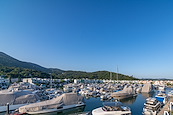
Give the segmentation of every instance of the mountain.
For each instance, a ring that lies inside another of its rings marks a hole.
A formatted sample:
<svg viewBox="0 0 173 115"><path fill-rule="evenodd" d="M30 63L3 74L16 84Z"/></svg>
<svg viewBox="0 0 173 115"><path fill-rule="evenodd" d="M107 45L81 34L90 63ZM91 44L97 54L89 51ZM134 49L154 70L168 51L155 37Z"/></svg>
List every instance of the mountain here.
<svg viewBox="0 0 173 115"><path fill-rule="evenodd" d="M65 78L80 79L84 78L95 79L110 79L110 72L108 71L99 71L93 72L75 71L65 71L60 69L54 68L46 68L36 64L28 62L21 61L14 58L2 52L0 52L0 75L5 75L16 78L17 77L28 77L31 73L32 77L50 78L48 77L50 77L49 73L53 73L51 75L55 78ZM125 75L119 73L118 75L119 77L118 79L121 80L135 80L138 79L131 76ZM117 79L117 75L117 73L112 72L112 79Z"/></svg>
<svg viewBox="0 0 173 115"><path fill-rule="evenodd" d="M2 52L0 52L0 65L10 67L17 67L30 69L34 69L35 70L44 72L49 73L53 71L58 71L59 73L64 72L59 69L49 69L33 63L20 61Z"/></svg>

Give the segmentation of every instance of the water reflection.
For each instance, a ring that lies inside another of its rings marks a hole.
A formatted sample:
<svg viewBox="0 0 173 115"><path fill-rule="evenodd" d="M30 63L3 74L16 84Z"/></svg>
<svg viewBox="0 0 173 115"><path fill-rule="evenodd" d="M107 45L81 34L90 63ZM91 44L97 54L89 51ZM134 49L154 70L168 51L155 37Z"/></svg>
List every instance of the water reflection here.
<svg viewBox="0 0 173 115"><path fill-rule="evenodd" d="M136 101L136 97L138 96L133 97L124 99L119 100L123 103L128 104L132 104Z"/></svg>
<svg viewBox="0 0 173 115"><path fill-rule="evenodd" d="M142 93L143 96L147 98L152 97L154 97L152 96L156 93Z"/></svg>

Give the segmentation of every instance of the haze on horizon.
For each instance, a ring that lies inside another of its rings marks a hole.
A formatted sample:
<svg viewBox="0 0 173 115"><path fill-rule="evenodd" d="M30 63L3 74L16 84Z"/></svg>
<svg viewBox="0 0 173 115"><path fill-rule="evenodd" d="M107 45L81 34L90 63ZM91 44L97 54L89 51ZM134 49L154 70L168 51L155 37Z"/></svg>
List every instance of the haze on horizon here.
<svg viewBox="0 0 173 115"><path fill-rule="evenodd" d="M118 64L120 74L133 75L133 76L139 78L173 78L173 70L172 72L173 64L173 44L173 1L150 0L129 0L81 0L36 0L38 1L30 0L15 0L17 1L9 0L2 0L0 3L0 51L1 51L15 58L23 61L32 62L48 68L53 68L53 67L65 70L79 70L93 72L91 71L106 70L116 72L116 68Z"/></svg>

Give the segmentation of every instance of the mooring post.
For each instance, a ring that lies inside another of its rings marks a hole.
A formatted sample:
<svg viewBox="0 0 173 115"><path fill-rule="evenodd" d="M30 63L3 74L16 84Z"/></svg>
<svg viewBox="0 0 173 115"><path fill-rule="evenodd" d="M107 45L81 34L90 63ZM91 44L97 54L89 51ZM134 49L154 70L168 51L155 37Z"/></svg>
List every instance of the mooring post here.
<svg viewBox="0 0 173 115"><path fill-rule="evenodd" d="M7 103L7 115L9 115L10 112L9 107L9 103Z"/></svg>

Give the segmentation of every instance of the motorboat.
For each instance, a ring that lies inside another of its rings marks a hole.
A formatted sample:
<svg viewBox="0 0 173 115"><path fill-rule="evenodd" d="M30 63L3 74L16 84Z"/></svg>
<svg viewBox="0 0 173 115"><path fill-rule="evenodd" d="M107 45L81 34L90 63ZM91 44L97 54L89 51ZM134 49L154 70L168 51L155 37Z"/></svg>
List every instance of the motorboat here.
<svg viewBox="0 0 173 115"><path fill-rule="evenodd" d="M20 113L35 114L44 114L52 112L59 112L67 109L83 106L86 104L83 101L83 97L78 95L75 93L65 93L63 94L62 95L57 97L50 100L40 102L31 104L24 106L20 107L19 110Z"/></svg>
<svg viewBox="0 0 173 115"><path fill-rule="evenodd" d="M159 87L158 85L158 90L163 91L167 88L166 87L165 85L160 85Z"/></svg>
<svg viewBox="0 0 173 115"><path fill-rule="evenodd" d="M146 99L147 102L145 104L144 102L143 115L158 115L156 114L160 111L161 107L161 103L155 98L150 98L152 97Z"/></svg>
<svg viewBox="0 0 173 115"><path fill-rule="evenodd" d="M168 97L165 91L160 91L155 97L157 100L164 104L168 101Z"/></svg>
<svg viewBox="0 0 173 115"><path fill-rule="evenodd" d="M122 99L129 98L134 96L134 94L132 94L121 92L115 92L114 94L113 92L111 96L116 99Z"/></svg>
<svg viewBox="0 0 173 115"><path fill-rule="evenodd" d="M136 95L134 90L133 87L129 86L130 87L125 87L122 91L114 92L111 94L111 98L112 97L116 99L123 99L132 97Z"/></svg>
<svg viewBox="0 0 173 115"><path fill-rule="evenodd" d="M38 95L34 94L30 91L25 90L15 91L2 90L1 92L0 90L0 112L4 112L7 111L7 102L9 105L9 109L10 111L13 110L17 109L22 106L26 105L30 103L34 103L40 101L40 99Z"/></svg>
<svg viewBox="0 0 173 115"><path fill-rule="evenodd" d="M173 90L172 90L168 92L168 96L171 97L173 97Z"/></svg>
<svg viewBox="0 0 173 115"><path fill-rule="evenodd" d="M117 101L115 102L105 102L103 103L103 107L100 107L95 109L90 112L90 115L131 115L131 109L128 107L123 105L121 102Z"/></svg>
<svg viewBox="0 0 173 115"><path fill-rule="evenodd" d="M150 83L146 83L142 88L141 92L144 93L150 93L154 91L154 88L152 84Z"/></svg>

